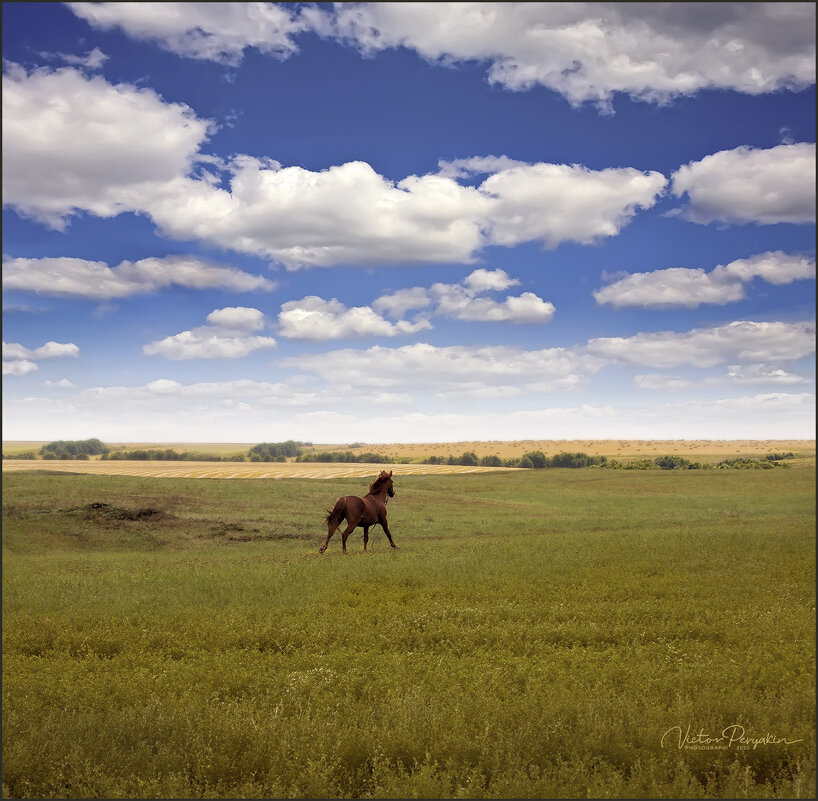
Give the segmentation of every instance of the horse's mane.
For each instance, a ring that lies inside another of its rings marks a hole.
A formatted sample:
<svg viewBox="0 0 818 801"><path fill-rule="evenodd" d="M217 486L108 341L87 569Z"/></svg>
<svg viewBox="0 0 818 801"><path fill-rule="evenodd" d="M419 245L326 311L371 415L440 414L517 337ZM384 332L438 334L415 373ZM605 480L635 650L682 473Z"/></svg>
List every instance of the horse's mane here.
<svg viewBox="0 0 818 801"><path fill-rule="evenodd" d="M371 484L369 488L369 492L373 494L377 493L385 483L391 479L391 474L385 471L381 471L377 479Z"/></svg>

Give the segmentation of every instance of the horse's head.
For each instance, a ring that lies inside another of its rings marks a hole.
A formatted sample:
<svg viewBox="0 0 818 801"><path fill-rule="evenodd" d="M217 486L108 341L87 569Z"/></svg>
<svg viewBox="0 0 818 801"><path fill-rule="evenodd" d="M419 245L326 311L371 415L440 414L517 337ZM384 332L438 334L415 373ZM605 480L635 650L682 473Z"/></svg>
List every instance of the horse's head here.
<svg viewBox="0 0 818 801"><path fill-rule="evenodd" d="M379 494L385 490L388 497L394 497L394 490L392 478L392 472L381 471L378 477L370 486L370 494Z"/></svg>

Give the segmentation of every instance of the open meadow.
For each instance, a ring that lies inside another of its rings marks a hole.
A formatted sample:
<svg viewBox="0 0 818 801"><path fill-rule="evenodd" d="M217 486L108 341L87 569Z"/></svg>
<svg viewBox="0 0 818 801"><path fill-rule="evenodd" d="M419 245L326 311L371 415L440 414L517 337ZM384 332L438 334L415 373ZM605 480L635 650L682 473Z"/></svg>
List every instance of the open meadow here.
<svg viewBox="0 0 818 801"><path fill-rule="evenodd" d="M322 557L323 515L339 495L366 493L368 477L234 480L57 473L40 461L29 471L3 473L3 793L5 797L815 797L815 469L809 465L776 470L626 471L553 469L395 476L396 495L387 508L397 553L375 527L366 555L356 534L342 557L337 533Z"/></svg>

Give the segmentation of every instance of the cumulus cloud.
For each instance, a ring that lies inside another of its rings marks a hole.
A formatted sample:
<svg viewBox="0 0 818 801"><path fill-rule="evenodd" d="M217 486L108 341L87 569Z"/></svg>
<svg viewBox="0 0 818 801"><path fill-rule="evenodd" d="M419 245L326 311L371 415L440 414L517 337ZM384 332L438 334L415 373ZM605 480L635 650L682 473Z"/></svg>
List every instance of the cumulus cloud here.
<svg viewBox="0 0 818 801"><path fill-rule="evenodd" d="M153 292L173 285L196 289L218 288L236 292L271 291L276 287L274 281L229 267L210 264L196 257L175 255L163 257L152 257L133 262L125 260L113 268L102 262L69 257L45 258L14 258L6 256L3 261L3 287L7 290L13 289L30 291L45 295L82 297L103 300L127 297L136 294Z"/></svg>
<svg viewBox="0 0 818 801"><path fill-rule="evenodd" d="M716 221L727 224L744 224L809 223L815 220L815 188L816 176L814 143L781 144L768 150L744 146L715 153L681 167L672 175L672 193L679 197L687 196L689 202L677 212L689 221L704 224Z"/></svg>
<svg viewBox="0 0 818 801"><path fill-rule="evenodd" d="M622 168L594 171L578 165L533 164L493 173L475 188L438 174L412 175L397 182L389 181L363 162L350 162L317 172L245 156L233 160L226 168L230 175L229 190L190 180L170 186L164 195L152 202L148 211L164 234L178 238L197 238L240 251L268 257L291 268L356 263L471 262L479 249L491 244L510 246L536 240L551 248L566 240L589 244L617 234L640 209L652 208L667 182L662 174Z"/></svg>
<svg viewBox="0 0 818 801"><path fill-rule="evenodd" d="M245 49L251 47L278 58L286 58L297 50L292 37L304 27L287 8L279 4L260 2L229 3L167 2L146 5L138 2L75 2L67 4L76 15L84 19L94 28L105 30L119 28L134 39L153 41L164 49L189 58L212 61L233 66L240 64Z"/></svg>
<svg viewBox="0 0 818 801"><path fill-rule="evenodd" d="M481 268L474 271L458 284L435 283L430 288L416 287L407 288L377 298L373 304L375 310L399 316L412 309L430 309L430 313L455 319L487 322L496 321L519 323L542 323L550 321L555 311L553 304L544 301L533 293L527 292L515 297L508 297L501 302L480 295L490 291L500 291L519 284L519 280L510 278L504 270L488 270Z"/></svg>
<svg viewBox="0 0 818 801"><path fill-rule="evenodd" d="M686 365L703 368L736 361L767 363L796 360L813 353L815 349L815 325L811 322L794 323L737 321L719 327L695 329L684 333L668 332L642 333L629 337L594 338L588 341L586 348L588 353L616 364L645 366L660 369Z"/></svg>
<svg viewBox="0 0 818 801"><path fill-rule="evenodd" d="M18 343L9 343L2 341L3 375L22 376L39 369L36 362L41 360L48 359L69 357L76 358L80 351L78 346L72 343L61 343L50 341L39 347L32 349L26 347Z"/></svg>
<svg viewBox="0 0 818 801"><path fill-rule="evenodd" d="M150 356L156 355L175 361L194 359L232 359L241 358L257 350L275 347L277 343L274 338L252 334L265 327L264 315L257 309L242 307L228 307L221 309L216 309L207 316L207 324L142 346L143 352Z"/></svg>
<svg viewBox="0 0 818 801"><path fill-rule="evenodd" d="M588 244L616 235L639 210L651 208L665 188L666 178L656 171L644 172L631 168L610 168L597 171L578 165L536 163L529 165L511 167L492 174L480 186L481 192L494 199L494 210L487 223L489 229L488 243L511 246L528 241L540 241L549 247L555 247L564 240Z"/></svg>
<svg viewBox="0 0 818 801"><path fill-rule="evenodd" d="M392 324L369 307L354 307L350 309L334 298L328 301L316 296L308 296L299 300L287 302L281 305L282 310L278 317L278 324L281 335L288 338L321 341L333 339L356 338L371 336L394 336L411 334L431 327L427 320L422 320L412 323L402 319Z"/></svg>
<svg viewBox="0 0 818 801"><path fill-rule="evenodd" d="M100 217L111 217L122 212L146 210L159 193L190 172L199 147L208 135L211 123L198 119L188 106L164 102L154 91L125 84L111 85L100 76L88 77L72 66L54 70L42 68L29 72L13 63L4 71L2 89L3 119L3 203L58 230L64 228L68 216L84 210Z"/></svg>
<svg viewBox="0 0 818 801"><path fill-rule="evenodd" d="M446 174L411 175L397 181L388 180L363 161L350 162L315 171L296 166L285 167L272 159L237 155L226 164L200 151L213 126L182 104L166 103L152 91L88 76L73 68L27 70L11 64L3 78L4 202L21 213L56 228L64 227L71 215L85 212L106 218L127 211L146 214L166 237L199 241L268 258L291 268L355 263L398 264L427 262L470 263L482 247L537 241L551 248L565 241L592 243L617 234L640 209L652 208L667 182L662 174L626 168L591 170L580 165L526 164L492 156L477 160L493 170L478 186L465 185Z"/></svg>
<svg viewBox="0 0 818 801"><path fill-rule="evenodd" d="M734 3L352 3L336 4L331 15L314 8L303 13L320 34L345 42L368 54L389 48L406 47L433 63L452 64L477 60L488 62L488 81L515 92L542 85L561 94L574 106L590 101L609 112L614 93L623 93L642 101L664 103L678 95L691 95L704 89L729 89L749 94L804 88L815 83L815 6L799 3L741 3Z"/></svg>
<svg viewBox="0 0 818 801"><path fill-rule="evenodd" d="M675 306L696 307L702 304L724 304L743 299L745 295L744 284L757 276L772 284L786 284L796 280L815 278L815 260L799 255L775 251L755 255L718 266L709 272L699 268L670 268L644 273L630 274L593 293L598 304L610 304L615 307L640 306L647 308L665 308Z"/></svg>
<svg viewBox="0 0 818 801"><path fill-rule="evenodd" d="M4 359L2 365L2 375L22 376L38 369L36 363L25 359L13 359L8 361Z"/></svg>

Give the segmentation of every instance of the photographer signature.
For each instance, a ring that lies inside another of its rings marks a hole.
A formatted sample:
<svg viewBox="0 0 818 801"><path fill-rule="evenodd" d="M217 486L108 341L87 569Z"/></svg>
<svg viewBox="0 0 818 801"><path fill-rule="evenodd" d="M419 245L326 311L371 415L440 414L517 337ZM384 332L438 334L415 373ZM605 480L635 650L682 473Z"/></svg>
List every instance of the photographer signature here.
<svg viewBox="0 0 818 801"><path fill-rule="evenodd" d="M692 733L690 724L684 732L681 726L673 726L664 733L661 740L661 747L665 747L665 740L668 739L670 745L674 745L678 748L710 748L715 749L739 747L756 749L760 745L789 745L803 741L802 739L790 740L783 737L778 737L770 733L760 737L748 736L744 727L739 724L731 724L723 729L721 734L711 735L702 728L696 733Z"/></svg>

